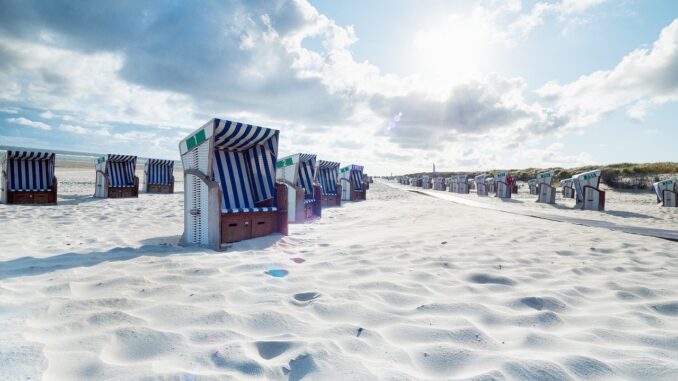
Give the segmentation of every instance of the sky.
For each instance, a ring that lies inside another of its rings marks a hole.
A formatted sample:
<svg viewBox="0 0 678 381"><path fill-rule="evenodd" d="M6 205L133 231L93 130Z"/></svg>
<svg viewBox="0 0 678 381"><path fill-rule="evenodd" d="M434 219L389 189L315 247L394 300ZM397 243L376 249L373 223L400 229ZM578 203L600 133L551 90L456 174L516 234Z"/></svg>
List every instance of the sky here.
<svg viewBox="0 0 678 381"><path fill-rule="evenodd" d="M394 174L429 171L434 163L439 171L588 165L627 162L678 161L678 1L641 0L465 1L422 0L316 1L126 1L0 0L0 145L179 159L178 142L214 117L280 129L279 154L316 153L320 159L365 165L368 174Z"/></svg>

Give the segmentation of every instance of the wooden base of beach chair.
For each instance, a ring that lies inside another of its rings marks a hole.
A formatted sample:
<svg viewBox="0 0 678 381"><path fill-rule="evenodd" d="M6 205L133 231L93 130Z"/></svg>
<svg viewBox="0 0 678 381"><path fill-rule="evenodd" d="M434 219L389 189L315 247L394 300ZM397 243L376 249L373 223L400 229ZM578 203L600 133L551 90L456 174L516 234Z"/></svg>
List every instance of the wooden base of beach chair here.
<svg viewBox="0 0 678 381"><path fill-rule="evenodd" d="M17 192L7 191L7 204L39 205L52 205L57 203L56 179L55 178L53 189L50 191L23 191Z"/></svg>
<svg viewBox="0 0 678 381"><path fill-rule="evenodd" d="M677 207L678 205L678 193L674 191L668 190L664 190L663 192L663 196L662 205L665 207Z"/></svg>
<svg viewBox="0 0 678 381"><path fill-rule="evenodd" d="M366 191L360 191L354 190L352 189L350 193L350 201L354 201L352 202L358 201L362 201L366 200Z"/></svg>
<svg viewBox="0 0 678 381"><path fill-rule="evenodd" d="M108 198L133 198L138 197L138 187L108 187Z"/></svg>
<svg viewBox="0 0 678 381"><path fill-rule="evenodd" d="M320 185L313 185L313 196L314 202L310 203L305 203L305 192L303 188L298 188L296 194L296 206L294 223L302 223L308 220L321 217L322 201Z"/></svg>
<svg viewBox="0 0 678 381"><path fill-rule="evenodd" d="M519 189L517 184L513 184L512 187L512 193L514 194L518 194L518 189Z"/></svg>
<svg viewBox="0 0 678 381"><path fill-rule="evenodd" d="M108 186L108 179L106 176L104 179L104 195L107 195L107 198L134 198L138 197L139 193L139 180L137 176L135 176L134 186L128 187L112 187ZM97 192L95 192L95 197L97 197Z"/></svg>
<svg viewBox="0 0 678 381"><path fill-rule="evenodd" d="M221 244L231 243L249 239L267 236L271 234L278 233L284 235L288 235L287 206L287 189L284 184L276 184L277 197L278 205L283 206L276 211L236 213L220 213L220 230ZM268 202L264 202L255 206L260 207L272 206L272 199Z"/></svg>
<svg viewBox="0 0 678 381"><path fill-rule="evenodd" d="M278 231L278 211L274 212L258 212L221 214L221 237L222 243L230 243L269 235Z"/></svg>
<svg viewBox="0 0 678 381"><path fill-rule="evenodd" d="M537 202L551 204L555 204L556 189L548 184L540 183L542 184L538 184L537 189L538 197Z"/></svg>
<svg viewBox="0 0 678 381"><path fill-rule="evenodd" d="M336 207L341 206L341 186L337 184L336 194L334 195L322 195L321 198L321 207L323 208L332 207Z"/></svg>
<svg viewBox="0 0 678 381"><path fill-rule="evenodd" d="M601 190L588 186L583 187L584 198L583 203L580 205L581 209L588 210L601 211L605 211L605 192Z"/></svg>
<svg viewBox="0 0 678 381"><path fill-rule="evenodd" d="M562 192L562 194L563 198L567 198L571 199L575 198L575 192L573 187L568 186L564 186Z"/></svg>
<svg viewBox="0 0 678 381"><path fill-rule="evenodd" d="M159 194L170 194L174 193L174 181L172 180L170 184L165 185L153 184L149 184L148 183L146 192L148 193Z"/></svg>

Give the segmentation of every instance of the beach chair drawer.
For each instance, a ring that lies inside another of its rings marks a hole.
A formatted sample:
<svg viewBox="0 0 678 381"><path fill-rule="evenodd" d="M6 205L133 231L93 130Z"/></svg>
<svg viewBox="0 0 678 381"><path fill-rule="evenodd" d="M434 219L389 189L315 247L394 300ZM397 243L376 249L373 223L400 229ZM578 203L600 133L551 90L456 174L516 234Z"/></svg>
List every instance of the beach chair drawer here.
<svg viewBox="0 0 678 381"><path fill-rule="evenodd" d="M252 238L260 237L269 235L276 231L276 213L266 212L268 213L254 213L251 220L252 226Z"/></svg>
<svg viewBox="0 0 678 381"><path fill-rule="evenodd" d="M17 204L32 204L34 203L33 199L33 195L29 193L15 193L14 196L14 203Z"/></svg>
<svg viewBox="0 0 678 381"><path fill-rule="evenodd" d="M46 193L41 193L43 192L34 194L33 201L33 203L40 204L44 204L49 203L48 194Z"/></svg>
<svg viewBox="0 0 678 381"><path fill-rule="evenodd" d="M248 239L252 237L252 221L250 213L232 213L230 214L222 214L221 221L221 232L222 242L225 243L235 242Z"/></svg>
<svg viewBox="0 0 678 381"><path fill-rule="evenodd" d="M148 188L148 193L157 193L166 194L170 193L170 186L168 185L150 185L149 183Z"/></svg>

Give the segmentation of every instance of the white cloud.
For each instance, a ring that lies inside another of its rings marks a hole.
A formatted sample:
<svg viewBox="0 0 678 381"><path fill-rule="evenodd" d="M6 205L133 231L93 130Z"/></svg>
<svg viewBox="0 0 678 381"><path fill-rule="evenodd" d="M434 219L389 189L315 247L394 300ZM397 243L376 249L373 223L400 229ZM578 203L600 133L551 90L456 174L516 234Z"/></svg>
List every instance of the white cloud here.
<svg viewBox="0 0 678 381"><path fill-rule="evenodd" d="M20 125L43 130L51 130L50 126L42 122L32 121L26 118L22 117L17 117L19 118L7 118L6 120L7 122Z"/></svg>
<svg viewBox="0 0 678 381"><path fill-rule="evenodd" d="M87 134L88 130L80 126L71 125L65 124L61 124L59 127L60 130L67 132L78 134Z"/></svg>
<svg viewBox="0 0 678 381"><path fill-rule="evenodd" d="M562 114L573 115L571 126L581 128L598 121L607 113L629 106L627 113L630 117L642 120L650 106L678 101L678 29L678 18L662 30L659 37L650 48L639 48L626 55L613 69L600 71L581 77L573 82L562 85L555 82L549 82L537 91L540 96L551 101Z"/></svg>
<svg viewBox="0 0 678 381"><path fill-rule="evenodd" d="M510 35L520 38L525 36L538 26L542 25L548 16L553 16L562 23L567 23L581 24L586 22L582 17L585 13L598 6L606 2L608 0L562 0L560 1L551 3L541 2L534 5L530 13L521 15L513 22L512 22L508 28ZM566 25L567 29L571 25Z"/></svg>
<svg viewBox="0 0 678 381"><path fill-rule="evenodd" d="M55 115L49 110L40 114L40 117L44 119L52 119Z"/></svg>

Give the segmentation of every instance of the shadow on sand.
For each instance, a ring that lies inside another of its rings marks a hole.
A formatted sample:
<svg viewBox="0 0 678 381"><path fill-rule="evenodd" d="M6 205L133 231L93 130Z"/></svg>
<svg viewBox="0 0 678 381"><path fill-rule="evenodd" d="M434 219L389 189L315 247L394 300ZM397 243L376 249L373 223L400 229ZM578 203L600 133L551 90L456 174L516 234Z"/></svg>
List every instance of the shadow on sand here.
<svg viewBox="0 0 678 381"><path fill-rule="evenodd" d="M126 261L145 256L152 257L163 257L175 255L200 253L225 254L227 252L218 252L202 246L178 246L181 237L180 236L157 237L143 240L140 247L120 247L105 251L85 253L71 252L43 258L23 257L0 262L0 280L19 277L40 275L60 270L84 267L92 267L104 262ZM231 244L227 251L236 250L240 251L255 250L263 250L276 244L282 236L278 235L274 235Z"/></svg>

